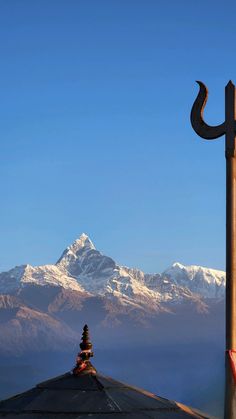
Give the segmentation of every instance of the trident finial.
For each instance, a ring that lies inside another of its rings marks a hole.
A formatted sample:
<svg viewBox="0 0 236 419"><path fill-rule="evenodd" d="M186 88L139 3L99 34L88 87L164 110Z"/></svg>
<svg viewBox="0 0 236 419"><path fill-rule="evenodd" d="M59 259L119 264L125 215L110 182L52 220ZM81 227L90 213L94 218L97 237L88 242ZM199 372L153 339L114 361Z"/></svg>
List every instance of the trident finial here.
<svg viewBox="0 0 236 419"><path fill-rule="evenodd" d="M231 81L226 85L225 90L225 122L219 125L215 126L211 126L206 123L203 118L204 109L207 101L208 95L208 91L205 85L201 81L197 81L200 87L198 95L193 105L191 113L191 123L193 128L198 135L205 139L210 140L218 138L225 134L226 136L226 157L231 157L235 156L235 139L236 131L235 98L235 86Z"/></svg>

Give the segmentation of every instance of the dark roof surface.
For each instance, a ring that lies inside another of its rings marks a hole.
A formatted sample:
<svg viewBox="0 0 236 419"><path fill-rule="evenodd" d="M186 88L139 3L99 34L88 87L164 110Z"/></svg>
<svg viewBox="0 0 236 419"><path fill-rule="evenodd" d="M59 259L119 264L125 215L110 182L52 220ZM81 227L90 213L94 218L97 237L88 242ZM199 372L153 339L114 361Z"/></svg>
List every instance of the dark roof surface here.
<svg viewBox="0 0 236 419"><path fill-rule="evenodd" d="M144 418L177 419L198 418L209 418L208 416L197 412L181 404L162 398L150 393L114 380L99 374L91 363L90 359L93 355L92 348L92 344L90 340L88 326L84 325L80 348L73 371L41 383L32 389L9 399L0 402L0 417L4 417L8 419L81 419L90 418L95 419L108 418L135 418L139 419Z"/></svg>
<svg viewBox="0 0 236 419"><path fill-rule="evenodd" d="M114 380L99 374L90 373L75 375L69 372L63 375L39 384L34 388L9 399L0 402L0 417L5 417L8 419L46 419L67 419L79 419L90 418L95 419L108 418L132 418L143 419L147 418L174 419L201 418L209 418L208 416L197 412L183 405L154 395L150 393Z"/></svg>

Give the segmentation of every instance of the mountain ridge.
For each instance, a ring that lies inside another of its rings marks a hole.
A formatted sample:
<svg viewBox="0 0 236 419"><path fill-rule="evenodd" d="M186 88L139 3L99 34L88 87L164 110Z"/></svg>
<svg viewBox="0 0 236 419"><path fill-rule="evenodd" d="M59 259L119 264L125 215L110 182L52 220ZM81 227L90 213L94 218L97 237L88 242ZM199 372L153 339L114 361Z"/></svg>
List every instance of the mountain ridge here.
<svg viewBox="0 0 236 419"><path fill-rule="evenodd" d="M54 265L43 265L34 267L28 264L13 268L6 272L0 273L0 294L16 292L20 288L32 284L40 286L57 286L81 292L90 295L99 295L114 296L122 300L127 298L145 300L151 300L158 303L168 301L175 301L192 297L197 295L201 298L223 298L225 291L225 272L195 265L186 266L177 261L161 273L145 273L140 269L119 265L110 257L103 254L97 250L87 234L83 234L63 251L62 255Z"/></svg>
<svg viewBox="0 0 236 419"><path fill-rule="evenodd" d="M0 353L25 353L33 348L40 351L53 349L64 351L66 341L74 344L77 338L78 324L89 323L100 334L106 329L122 330L138 332L139 328L151 328L158 323L163 336L172 336L176 329L176 324L181 324L181 331L191 326L185 323L185 318L191 323L213 322L212 333L218 333L218 319L216 328L215 314L221 318L223 312L225 284L224 272L195 266L187 267L179 263L173 265L161 274L147 274L138 269L119 265L111 258L98 251L87 235L83 235L65 249L55 265L44 265L38 266L22 265L0 274L0 334L4 338L0 346Z"/></svg>

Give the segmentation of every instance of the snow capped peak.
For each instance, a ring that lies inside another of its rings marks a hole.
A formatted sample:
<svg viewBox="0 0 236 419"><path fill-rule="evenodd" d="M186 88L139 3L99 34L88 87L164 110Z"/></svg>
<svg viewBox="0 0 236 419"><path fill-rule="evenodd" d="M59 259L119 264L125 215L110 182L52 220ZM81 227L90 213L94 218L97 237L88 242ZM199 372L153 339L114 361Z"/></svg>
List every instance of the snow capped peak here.
<svg viewBox="0 0 236 419"><path fill-rule="evenodd" d="M186 267L182 264L178 262L174 262L171 266L171 267L176 268L182 269Z"/></svg>
<svg viewBox="0 0 236 419"><path fill-rule="evenodd" d="M95 249L95 247L93 243L90 239L89 236L84 233L82 233L80 237L74 241L72 245L67 248L68 249L73 249L74 251L78 251L79 249L84 247L92 249Z"/></svg>
<svg viewBox="0 0 236 419"><path fill-rule="evenodd" d="M65 270L71 274L71 275L76 277L81 274L83 270L80 263L86 262L90 258L93 253L99 253L90 239L85 233L82 233L80 237L74 241L71 245L67 247L58 261L57 260L56 266L60 267L61 269Z"/></svg>
<svg viewBox="0 0 236 419"><path fill-rule="evenodd" d="M189 288L193 292L198 293L208 298L218 298L223 296L225 291L225 272L200 266L194 265L185 266L177 262L175 262L172 266L163 272L162 275L167 277L174 283Z"/></svg>
<svg viewBox="0 0 236 419"><path fill-rule="evenodd" d="M69 260L70 262L71 260L75 261L78 257L79 254L80 256L82 251L85 255L88 251L95 250L95 246L94 245L90 239L89 236L84 233L82 233L80 237L74 241L71 245L66 248L59 259L56 264L60 264L61 266L65 264L65 262L67 266Z"/></svg>

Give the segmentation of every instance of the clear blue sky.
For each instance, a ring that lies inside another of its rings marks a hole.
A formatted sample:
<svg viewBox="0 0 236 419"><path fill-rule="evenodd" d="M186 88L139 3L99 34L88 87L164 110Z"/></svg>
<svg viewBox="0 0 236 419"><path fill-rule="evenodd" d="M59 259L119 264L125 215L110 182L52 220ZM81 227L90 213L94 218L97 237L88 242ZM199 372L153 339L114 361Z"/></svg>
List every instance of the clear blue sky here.
<svg viewBox="0 0 236 419"><path fill-rule="evenodd" d="M175 261L224 269L225 249L225 176L224 139L208 142L197 137L190 126L189 114L198 90L195 80L200 79L208 85L210 96L205 117L211 125L221 123L224 117L224 87L230 78L236 82L236 31L235 27L236 3L232 1L200 0L173 1L151 0L47 0L35 1L1 0L0 5L0 144L0 271L23 263L38 264L54 263L64 248L83 232L87 233L102 252L111 256L119 263L138 267L150 272L161 271Z"/></svg>

